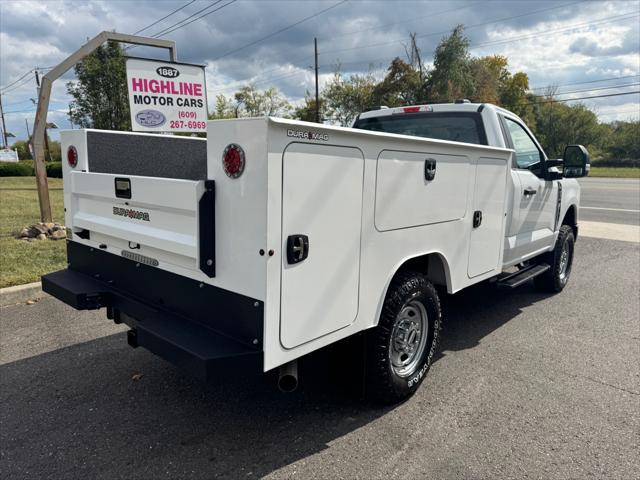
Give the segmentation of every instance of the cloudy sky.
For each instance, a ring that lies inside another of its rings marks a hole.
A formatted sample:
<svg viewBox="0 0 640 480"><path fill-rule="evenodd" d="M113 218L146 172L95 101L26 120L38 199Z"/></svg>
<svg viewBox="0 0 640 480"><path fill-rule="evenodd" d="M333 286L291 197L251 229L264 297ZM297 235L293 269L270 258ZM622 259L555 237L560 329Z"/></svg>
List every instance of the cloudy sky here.
<svg viewBox="0 0 640 480"><path fill-rule="evenodd" d="M574 98L640 91L640 1L559 1L445 0L439 1L285 0L57 1L53 0L19 1L0 0L0 88L8 131L20 138L26 138L25 118L32 129L35 107L30 99L37 97L33 68L46 69L58 63L92 37L105 29L176 40L179 61L206 65L210 107L218 93L230 95L240 86L252 80L261 88L276 86L292 101L300 101L307 90L313 91L313 38L318 37L321 84L330 76L338 64L343 73L374 71L380 75L393 57L402 56L410 33L415 31L424 60L428 63L439 40L457 24L464 23L474 56L497 54L508 56L511 71L521 70L529 75L531 88L540 91L551 85L556 86L560 98ZM581 100L597 110L602 121L639 118L640 93ZM63 84L74 77L71 72L55 83L49 118L62 128L69 128L67 113L69 99ZM128 51L133 55L166 59L166 52L138 47Z"/></svg>

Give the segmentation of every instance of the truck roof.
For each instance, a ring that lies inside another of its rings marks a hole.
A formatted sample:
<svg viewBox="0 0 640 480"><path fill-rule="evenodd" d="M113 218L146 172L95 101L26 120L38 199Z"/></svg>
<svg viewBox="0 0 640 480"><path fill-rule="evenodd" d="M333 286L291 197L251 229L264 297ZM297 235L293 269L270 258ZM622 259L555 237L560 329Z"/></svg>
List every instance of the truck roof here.
<svg viewBox="0 0 640 480"><path fill-rule="evenodd" d="M361 113L356 119L361 119L409 113L428 112L477 112L483 109L490 109L513 115L513 113L495 105L488 103L468 103L451 103L429 104L405 106L389 108L387 107L381 107L377 109Z"/></svg>

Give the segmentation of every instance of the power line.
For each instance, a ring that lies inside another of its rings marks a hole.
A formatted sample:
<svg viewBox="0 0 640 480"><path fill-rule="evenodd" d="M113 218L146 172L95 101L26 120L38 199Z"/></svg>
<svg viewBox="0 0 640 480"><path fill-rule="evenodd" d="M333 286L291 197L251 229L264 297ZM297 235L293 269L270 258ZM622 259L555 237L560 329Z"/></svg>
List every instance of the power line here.
<svg viewBox="0 0 640 480"><path fill-rule="evenodd" d="M424 16L416 17L391 23L380 25L359 30L351 31L338 35L332 35L331 39L341 38L347 36L372 30L379 30L391 26L406 23L412 23L419 20L426 18L431 18L435 16L456 11L463 10L483 3L485 2L474 2L476 3L471 3L464 6L446 10L437 12L434 12Z"/></svg>
<svg viewBox="0 0 640 480"><path fill-rule="evenodd" d="M556 87L577 85L597 83L614 80L618 80L622 79L633 78L640 76L639 73L635 75L630 75L617 77L613 77L595 80L580 82L576 82L559 85L550 84L544 87L537 87L529 88L530 91L540 90L547 89L550 87Z"/></svg>
<svg viewBox="0 0 640 480"><path fill-rule="evenodd" d="M294 23L282 28L266 36L242 46L229 51L213 60L216 61L221 59L229 55L261 42L293 28L298 25L322 14L347 2L349 0L342 0L337 3L331 6L313 14L298 21Z"/></svg>
<svg viewBox="0 0 640 480"><path fill-rule="evenodd" d="M10 92L14 91L18 89L33 79L33 75L26 78L22 77L25 79L23 81L9 89L6 89L1 92L0 93L4 95ZM29 73L33 74L33 71L29 72Z"/></svg>
<svg viewBox="0 0 640 480"><path fill-rule="evenodd" d="M640 108L636 107L632 109L625 109L616 111L612 110L603 112L593 112L597 114L595 115L602 116L606 116L619 114L634 113L640 115Z"/></svg>
<svg viewBox="0 0 640 480"><path fill-rule="evenodd" d="M353 34L372 29L379 29L388 26L400 23L404 23L418 20L423 17L418 17L413 19L392 23L376 27L344 33L344 34L332 37L333 38L339 38L348 35ZM530 12L511 17L507 17L510 19L542 12L572 5L579 2L575 2L549 8ZM483 2L477 2L459 8L434 13L429 15L430 17L436 15L453 11L461 10ZM357 47L352 47L344 49L332 50L325 52L318 52L322 55L359 48L365 48L368 46L361 46ZM385 61L388 59L378 59L371 61L343 62L340 64L349 64L372 63L376 61ZM501 19L470 26L465 28L474 28L483 25L505 20ZM433 35L437 35L450 32L447 30L445 31L420 35L420 37L424 37ZM283 67L276 68L260 72L261 75L279 70ZM288 62L293 65L297 60L307 59L311 57L306 56ZM241 80L237 80L238 82L250 80L256 76L252 76ZM391 42L386 42L383 44L396 43L402 40L398 40ZM225 56L240 49L238 49L223 55ZM382 44L374 44L371 46L377 46ZM322 65L323 69L329 65ZM232 88L226 88L221 90L229 90ZM301 75L302 71L297 73ZM260 83L264 83L267 79ZM217 59L224 57L218 57Z"/></svg>
<svg viewBox="0 0 640 480"><path fill-rule="evenodd" d="M403 23L410 23L425 18L430 18L434 16L455 11L462 10L482 3L484 2L475 2L464 6L456 8L432 13L426 16L420 17L416 17L409 19L359 30L350 31L339 35L332 36L332 39L340 38L362 32L372 30L378 30L386 27ZM311 60L312 56L304 56L289 61L288 64L296 67L303 68L299 65L295 63L302 60ZM284 67L280 66L275 68L263 71L258 74L263 75L280 70ZM237 80L235 82L249 81L253 79L256 75ZM217 91L232 90L233 88L227 88L216 90ZM262 84L268 80L275 80L278 78L273 78L261 81ZM304 72L300 71L295 73L296 75Z"/></svg>
<svg viewBox="0 0 640 480"><path fill-rule="evenodd" d="M147 29L157 24L178 12L182 10L196 1L197 0L191 0L189 2L174 10L168 14L152 23L141 29L133 33L133 35L137 35Z"/></svg>
<svg viewBox="0 0 640 480"><path fill-rule="evenodd" d="M557 99L538 101L532 101L520 102L517 104L526 105L536 105L541 104L574 101L588 99L601 98L618 96L622 96L636 94L640 94L640 90L636 90L638 91L618 93L579 97L566 99Z"/></svg>
<svg viewBox="0 0 640 480"><path fill-rule="evenodd" d="M220 3L223 0L218 0L213 3L197 11L188 17L177 22L157 32L150 37L154 38L158 38L161 36L171 33L200 19L208 15L216 12L229 5L233 3L238 0L233 0L215 9L196 17L199 14L205 11L210 9ZM128 46L125 50L136 48L139 45L131 45L133 46ZM188 20L193 18L193 20L189 21Z"/></svg>
<svg viewBox="0 0 640 480"><path fill-rule="evenodd" d="M4 107L13 106L22 104L26 103L30 103L30 100L25 100L23 101L18 102L14 102L7 104L3 104Z"/></svg>
<svg viewBox="0 0 640 480"><path fill-rule="evenodd" d="M518 37L511 37L507 39L481 43L472 46L475 48L486 46L499 45L505 43L510 43L516 41L525 40L535 38L552 33L562 33L568 31L576 30L588 26L627 20L640 16L640 13L630 12L623 13L625 14L613 16L573 25L559 29L554 29Z"/></svg>
<svg viewBox="0 0 640 480"><path fill-rule="evenodd" d="M0 91L4 92L5 91L23 79L28 75L31 73L33 73L33 70L29 70L20 77L10 84L0 88Z"/></svg>
<svg viewBox="0 0 640 480"><path fill-rule="evenodd" d="M627 12L626 14L598 19L593 21L575 25L564 29L554 29L537 32L534 36L547 36L551 33L559 33L564 31L583 27L588 25L625 20L630 19L636 16L640 15L633 12ZM348 65L368 63L370 64L380 61L386 61L387 59L377 58L379 59L363 60L348 62L341 62L340 65ZM325 56L328 53L334 53L338 51L342 51L351 50L359 48L366 48L372 46L378 46L389 43L391 42L384 42L386 43L368 45L324 52ZM494 44L503 44L524 39L524 37L512 37L512 38L501 40ZM475 44L471 43L469 47L474 48L487 45L495 42L488 42L481 44ZM534 38L532 34L526 37L529 38Z"/></svg>
<svg viewBox="0 0 640 480"><path fill-rule="evenodd" d="M621 88L640 85L640 83L628 83L628 84L608 86L576 90L572 91L558 92L552 93L549 95L560 95L576 93L588 92L606 90L610 89Z"/></svg>
<svg viewBox="0 0 640 480"><path fill-rule="evenodd" d="M582 2L575 2L533 11L509 17L506 17L476 24L465 26L465 30L467 30L478 27L513 19L520 18L524 16L532 15L570 6ZM350 47L323 52L325 54L334 53L378 46L382 46L400 42L405 39L397 39L391 41L381 42L373 44ZM449 33L451 30L444 30L442 31L422 34L417 36L417 38L425 38L431 36L435 36Z"/></svg>
<svg viewBox="0 0 640 480"><path fill-rule="evenodd" d="M174 24L167 27L153 35L154 38L157 38L163 35L165 35L196 21L211 13L213 13L221 8L213 10L202 15L196 18L195 17L199 14L207 10L212 8L221 2L223 0L218 0L213 3L199 10L188 17ZM190 22L186 22L191 19L194 18ZM227 5L224 5L222 8Z"/></svg>
<svg viewBox="0 0 640 480"><path fill-rule="evenodd" d="M26 109L24 110L17 110L5 112L4 111L5 115L9 114L20 113L36 113L36 110L32 109ZM66 110L60 109L56 109L58 110L48 110L48 113L53 113L57 112L66 114Z"/></svg>

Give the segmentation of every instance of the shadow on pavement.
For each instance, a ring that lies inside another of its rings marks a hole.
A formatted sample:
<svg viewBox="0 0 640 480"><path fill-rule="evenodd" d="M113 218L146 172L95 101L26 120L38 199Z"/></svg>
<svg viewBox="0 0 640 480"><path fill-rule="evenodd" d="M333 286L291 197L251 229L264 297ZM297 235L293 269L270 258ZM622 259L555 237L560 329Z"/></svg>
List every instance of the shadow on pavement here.
<svg viewBox="0 0 640 480"><path fill-rule="evenodd" d="M468 288L454 295L441 295L442 307L444 315L442 342L440 346L440 355L435 359L442 358L442 352L464 350L477 346L484 337L521 314L523 309L549 297L549 294L538 292L533 286L532 282L512 290L507 289L503 290L497 288L493 283L484 282Z"/></svg>
<svg viewBox="0 0 640 480"><path fill-rule="evenodd" d="M232 380L208 389L186 377L182 372L142 349L134 350L127 346L124 334L118 334L0 366L1 388L2 453L5 478L257 478L326 449L330 442L373 421L390 410L369 405L361 398L360 369L351 366L343 351L354 345L347 344L315 354L301 367L301 388L293 394L282 394L276 390L276 374L245 378L240 374ZM485 336L519 314L522 307L544 298L527 286L506 296L490 285L482 284L457 295L443 298L446 317L443 349L451 351L473 348ZM137 382L131 378L138 373L143 375Z"/></svg>

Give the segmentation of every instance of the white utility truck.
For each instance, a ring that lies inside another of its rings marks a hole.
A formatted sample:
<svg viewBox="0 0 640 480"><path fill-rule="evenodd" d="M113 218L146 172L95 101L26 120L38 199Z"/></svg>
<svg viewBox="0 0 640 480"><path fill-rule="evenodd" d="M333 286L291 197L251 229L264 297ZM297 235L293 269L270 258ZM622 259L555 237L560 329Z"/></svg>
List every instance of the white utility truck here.
<svg viewBox="0 0 640 480"><path fill-rule="evenodd" d="M107 308L107 318L129 325L128 341L133 347L142 346L208 382L224 371L268 371L280 366L280 387L291 390L297 383L297 360L306 354L361 332L366 340L365 383L368 394L385 403L399 402L414 393L427 373L438 343L443 318L436 286L450 294L482 281L495 279L498 286L515 287L531 279L542 289L559 293L569 280L577 230L579 187L575 178L588 174L588 154L582 146L567 146L563 160L549 160L529 129L519 117L494 105L461 103L376 109L359 115L351 129L275 118L234 119L208 122L207 139L93 130L63 131L65 220L68 228L68 268L42 277L43 290L77 309Z"/></svg>

